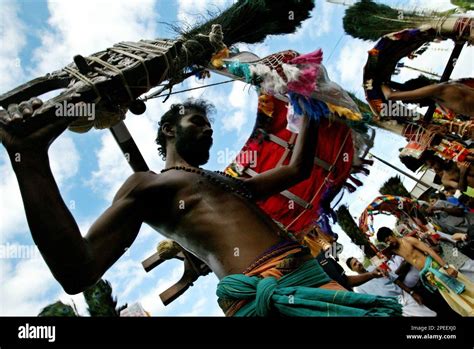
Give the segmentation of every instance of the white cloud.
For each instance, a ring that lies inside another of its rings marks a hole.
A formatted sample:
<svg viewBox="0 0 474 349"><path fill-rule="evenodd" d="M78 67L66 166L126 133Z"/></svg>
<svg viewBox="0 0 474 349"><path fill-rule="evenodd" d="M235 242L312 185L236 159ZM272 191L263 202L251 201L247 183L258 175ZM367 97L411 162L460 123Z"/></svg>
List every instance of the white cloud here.
<svg viewBox="0 0 474 349"><path fill-rule="evenodd" d="M2 217L0 227L0 241L4 241L28 230L23 205L17 180L14 173L6 152L2 152L0 167L0 194L0 205L2 213ZM60 188L69 185L68 179L70 179L78 172L79 164L79 154L71 138L66 135L61 135L53 144L50 149L49 155L51 168L57 183Z"/></svg>
<svg viewBox="0 0 474 349"><path fill-rule="evenodd" d="M208 16L206 16L206 10L213 12L219 12L227 8L233 1L227 0L178 0L178 14L177 16L178 20L187 25L193 25L202 22L206 20Z"/></svg>
<svg viewBox="0 0 474 349"><path fill-rule="evenodd" d="M441 76L447 64L454 46L453 40L445 40L438 43L431 43L427 51L413 59L405 58L401 60L406 66L437 74ZM457 61L454 69L451 75L451 79L455 79L474 76L474 49L472 46L465 45ZM400 74L392 77L393 81L404 81L415 78L421 74L421 72L408 68L402 68ZM426 76L436 79L436 77L429 75Z"/></svg>
<svg viewBox="0 0 474 349"><path fill-rule="evenodd" d="M333 71L337 73L332 79L342 85L346 90L358 93L359 98L364 98L362 86L362 76L363 68L366 63L368 56L368 51L375 45L373 43L351 38L342 48L336 62L331 61L328 65L331 72Z"/></svg>
<svg viewBox="0 0 474 349"><path fill-rule="evenodd" d="M158 267L161 269L152 272L165 276L157 280L147 292L141 294L138 299L143 306L145 310L149 311L153 316L213 316L223 316L223 312L219 307L217 303L217 297L215 294L218 280L214 274L200 277L184 294L167 306L163 305L159 297L160 293L164 291L179 280L183 271L183 267L182 262L174 261L167 261L168 265Z"/></svg>
<svg viewBox="0 0 474 349"><path fill-rule="evenodd" d="M74 55L79 54L86 55L103 50L120 41L136 41L142 39L151 39L155 37L156 25L159 17L154 8L156 0L141 0L132 2L122 0L118 1L106 0L97 1L93 0L83 0L79 2L67 1L48 1L50 16L48 20L49 28L38 33L42 44L33 53L36 74L45 74L53 71L71 62Z"/></svg>
<svg viewBox="0 0 474 349"><path fill-rule="evenodd" d="M229 102L232 107L241 109L246 107L248 104L250 98L249 85L242 82L237 81L237 82L232 83L232 89L230 94L229 95Z"/></svg>
<svg viewBox="0 0 474 349"><path fill-rule="evenodd" d="M257 104L257 95L255 92L254 88L242 82L233 82L231 91L227 98L227 106L221 111L226 114L221 119L222 131L227 132L237 131L237 135L241 135L243 127L249 120L250 115L254 116ZM225 100L225 97L221 97Z"/></svg>
<svg viewBox="0 0 474 349"><path fill-rule="evenodd" d="M242 128L246 121L246 116L244 112L242 111L237 111L233 113L234 114L224 116L222 119L222 125L223 125L222 129L225 131L231 131L236 130L234 131L240 132Z"/></svg>
<svg viewBox="0 0 474 349"><path fill-rule="evenodd" d="M276 53L270 49L269 45L264 42L265 43L251 44L243 43L239 43L235 44L235 47L241 52L247 51L252 53L260 58L263 58L271 54Z"/></svg>
<svg viewBox="0 0 474 349"><path fill-rule="evenodd" d="M0 54L0 92L3 93L19 84L24 78L24 74L20 59L20 53L26 44L26 25L20 20L18 4L12 1L2 1L0 4L0 18L1 22L0 29L0 41L1 45Z"/></svg>
<svg viewBox="0 0 474 349"><path fill-rule="evenodd" d="M51 169L55 178L58 183L62 183L71 178L78 172L80 157L79 153L70 135L64 134L54 142L51 147L49 153Z"/></svg>
<svg viewBox="0 0 474 349"><path fill-rule="evenodd" d="M2 163L0 167L0 173L2 174L0 177L0 205L2 213L2 217L0 227L0 240L1 242L5 241L15 234L27 230L27 225L25 215L19 189L18 184L6 152L2 152Z"/></svg>
<svg viewBox="0 0 474 349"><path fill-rule="evenodd" d="M334 19L333 16L335 10L338 5L322 0L317 0L314 8L311 12L311 19L304 21L301 27L295 33L291 34L286 37L290 42L301 40L315 40L329 33L333 27L335 21L340 19Z"/></svg>
<svg viewBox="0 0 474 349"><path fill-rule="evenodd" d="M145 309L153 315L151 316L158 316L165 315L169 310L171 306L165 307L159 298L159 294L164 291L175 283L180 279L182 272L182 262L176 265L166 277L159 278L149 290L145 293L140 293L139 300ZM161 270L161 275L163 275L163 270ZM182 297L186 296L186 293L182 296ZM171 263L170 261L165 263Z"/></svg>
<svg viewBox="0 0 474 349"><path fill-rule="evenodd" d="M121 299L124 299L139 286L147 276L147 274L139 261L126 257L114 264L114 265L103 277L103 279L109 280L114 288L114 293L120 295Z"/></svg>
<svg viewBox="0 0 474 349"><path fill-rule="evenodd" d="M0 288L0 314L3 316L34 316L38 314L40 310L50 303L50 297L47 296L51 291L58 288L58 283L55 281L45 263L40 257L24 260L19 260L17 264L13 266L13 260L0 258L0 269L2 277L2 284Z"/></svg>
<svg viewBox="0 0 474 349"><path fill-rule="evenodd" d="M91 173L91 177L86 183L92 187L97 192L109 202L111 203L115 194L123 183L132 173L132 171L121 152L117 144L111 134L106 133L101 136L101 146L97 154L98 166L98 170Z"/></svg>
<svg viewBox="0 0 474 349"><path fill-rule="evenodd" d="M398 7L404 9L418 11L431 11L429 10L438 11L445 11L454 8L455 6L451 4L450 0L410 0Z"/></svg>

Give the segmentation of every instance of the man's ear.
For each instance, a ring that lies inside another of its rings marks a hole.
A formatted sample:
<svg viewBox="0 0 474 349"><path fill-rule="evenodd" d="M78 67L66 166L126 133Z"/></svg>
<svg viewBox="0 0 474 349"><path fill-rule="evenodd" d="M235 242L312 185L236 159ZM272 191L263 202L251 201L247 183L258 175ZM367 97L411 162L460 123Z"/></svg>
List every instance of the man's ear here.
<svg viewBox="0 0 474 349"><path fill-rule="evenodd" d="M174 137L175 135L175 126L172 126L171 123L167 122L166 122L161 126L163 134L168 137Z"/></svg>

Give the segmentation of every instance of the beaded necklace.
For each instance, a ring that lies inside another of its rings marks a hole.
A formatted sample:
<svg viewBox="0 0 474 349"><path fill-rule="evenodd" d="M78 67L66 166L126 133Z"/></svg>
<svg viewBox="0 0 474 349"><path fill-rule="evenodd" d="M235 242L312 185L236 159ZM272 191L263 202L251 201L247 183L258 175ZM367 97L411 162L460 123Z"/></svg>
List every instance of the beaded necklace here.
<svg viewBox="0 0 474 349"><path fill-rule="evenodd" d="M224 189L229 192L233 192L249 200L252 200L252 194L246 186L244 181L238 179L222 171L212 171L219 176L212 175L210 171L209 172L199 168L194 168L182 166L174 166L161 170L161 174L162 173L172 170L179 170L198 174L204 177L209 180L209 181L218 185ZM219 178L220 175L226 177L232 180L238 187L231 186L224 181Z"/></svg>

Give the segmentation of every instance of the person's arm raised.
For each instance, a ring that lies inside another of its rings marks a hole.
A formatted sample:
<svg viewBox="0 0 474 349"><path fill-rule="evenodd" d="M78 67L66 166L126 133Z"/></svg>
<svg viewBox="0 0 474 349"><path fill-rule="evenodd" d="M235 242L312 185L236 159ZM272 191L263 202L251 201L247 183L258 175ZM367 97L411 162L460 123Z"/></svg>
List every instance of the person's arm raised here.
<svg viewBox="0 0 474 349"><path fill-rule="evenodd" d="M311 174L314 164L314 160L316 149L317 140L318 122L305 115L303 118L301 127L289 164L266 171L244 181L256 200L265 198L278 193L291 187L308 178Z"/></svg>
<svg viewBox="0 0 474 349"><path fill-rule="evenodd" d="M437 98L445 90L445 86L441 84L435 84L429 85L424 87L409 91L397 91L393 90L386 85L382 85L382 91L384 95L387 100L398 100L402 101L409 100L418 100L426 98Z"/></svg>
<svg viewBox="0 0 474 349"><path fill-rule="evenodd" d="M142 222L142 214L140 198L140 185L143 174L132 175L119 191L111 207L95 222L86 236L82 237L77 224L63 200L49 165L48 149L50 144L63 132L71 121L66 118L59 118L58 120L43 127L28 136L18 137L6 131L4 127L0 127L0 138L8 153L19 184L28 223L33 239L56 279L60 282L66 292L72 294L79 293L96 282L101 276L123 253L136 237ZM1 124L6 125L12 122L26 122L41 102L32 102L25 107L11 106L8 113L0 112Z"/></svg>

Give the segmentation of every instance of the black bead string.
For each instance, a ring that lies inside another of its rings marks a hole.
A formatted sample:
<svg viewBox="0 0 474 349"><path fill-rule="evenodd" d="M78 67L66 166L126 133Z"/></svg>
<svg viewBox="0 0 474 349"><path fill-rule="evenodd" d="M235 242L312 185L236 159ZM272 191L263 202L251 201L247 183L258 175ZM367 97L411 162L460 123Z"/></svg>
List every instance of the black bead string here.
<svg viewBox="0 0 474 349"><path fill-rule="evenodd" d="M248 189L243 181L236 178L222 171L214 171L214 173L224 176L233 180L239 187L239 189L235 188L231 186L219 179L207 173L201 169L193 168L182 166L174 166L161 170L161 174L162 173L172 170L180 170L184 171L198 174L204 177L210 181L222 187L227 191L233 192L250 200L252 199L252 195Z"/></svg>

